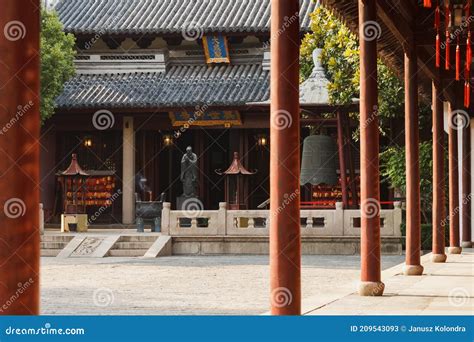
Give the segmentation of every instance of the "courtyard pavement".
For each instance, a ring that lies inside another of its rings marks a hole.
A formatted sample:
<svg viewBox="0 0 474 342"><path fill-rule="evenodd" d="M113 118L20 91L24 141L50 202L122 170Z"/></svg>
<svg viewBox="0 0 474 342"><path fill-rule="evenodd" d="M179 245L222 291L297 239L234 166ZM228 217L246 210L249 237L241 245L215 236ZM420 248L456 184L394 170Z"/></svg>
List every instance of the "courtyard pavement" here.
<svg viewBox="0 0 474 342"><path fill-rule="evenodd" d="M70 258L66 259L52 258L42 258L41 272L42 314L86 315L91 314L133 315L257 315L265 313L270 307L268 256L173 256L153 259L129 258ZM302 289L304 297L322 297L329 293L347 293L355 288L359 274L359 256L303 256ZM384 256L383 265L386 269L403 262L403 256Z"/></svg>
<svg viewBox="0 0 474 342"><path fill-rule="evenodd" d="M129 258L108 258L94 259L72 258L68 259L42 258L41 274L42 304L42 314L86 315L90 314L131 315L258 315L268 312L269 302L269 277L268 256L175 256L153 259ZM384 297L359 297L355 292L359 277L359 267L360 261L358 256L303 256L302 273L303 312L310 315L359 315L473 314L474 268L473 251L469 250L459 256L449 256L447 264L431 264L428 254L422 258L426 273L420 277L406 277L400 274L404 256L383 256L383 278L386 288Z"/></svg>

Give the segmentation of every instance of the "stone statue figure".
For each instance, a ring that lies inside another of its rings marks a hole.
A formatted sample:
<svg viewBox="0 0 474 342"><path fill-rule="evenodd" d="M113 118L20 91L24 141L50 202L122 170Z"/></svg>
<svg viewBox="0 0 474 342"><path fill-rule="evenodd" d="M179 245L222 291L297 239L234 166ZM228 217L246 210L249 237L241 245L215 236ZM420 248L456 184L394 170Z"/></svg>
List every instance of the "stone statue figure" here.
<svg viewBox="0 0 474 342"><path fill-rule="evenodd" d="M181 162L181 172L180 179L183 185L183 197L197 197L197 182L198 176L197 159L197 155L191 151L193 147L189 146L186 148L186 152L183 156Z"/></svg>

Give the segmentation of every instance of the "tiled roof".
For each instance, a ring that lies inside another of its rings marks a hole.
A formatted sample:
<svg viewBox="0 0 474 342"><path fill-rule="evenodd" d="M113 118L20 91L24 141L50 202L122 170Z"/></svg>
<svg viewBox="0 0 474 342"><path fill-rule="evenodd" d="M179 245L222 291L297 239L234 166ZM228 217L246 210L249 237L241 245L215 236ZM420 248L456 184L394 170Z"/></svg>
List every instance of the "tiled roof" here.
<svg viewBox="0 0 474 342"><path fill-rule="evenodd" d="M77 75L65 84L63 92L56 100L57 105L60 109L73 108L155 108L188 107L199 105L218 106L233 106L244 105L250 102L259 102L267 100L269 96L270 76L268 71L263 70L261 65L248 64L250 65L190 66L173 66L165 73L154 72L142 73L108 74L87 74Z"/></svg>
<svg viewBox="0 0 474 342"><path fill-rule="evenodd" d="M270 0L61 0L56 8L66 31L81 34L94 34L98 32L102 34L180 34L189 30L196 29L199 34L210 32L262 32L269 31L270 23ZM316 3L311 0L300 0L300 20L302 30L308 31L310 27L310 21L309 14L315 9Z"/></svg>

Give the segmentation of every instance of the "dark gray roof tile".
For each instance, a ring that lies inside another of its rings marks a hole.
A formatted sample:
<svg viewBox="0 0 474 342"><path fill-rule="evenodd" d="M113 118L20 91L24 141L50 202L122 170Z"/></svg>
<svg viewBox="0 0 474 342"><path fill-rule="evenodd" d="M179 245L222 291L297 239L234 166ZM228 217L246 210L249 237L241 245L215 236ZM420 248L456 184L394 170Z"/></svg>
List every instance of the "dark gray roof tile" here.
<svg viewBox="0 0 474 342"><path fill-rule="evenodd" d="M63 0L55 7L64 26L66 31L78 34L94 34L98 32L109 34L176 34L190 28L196 28L200 33L213 32L268 32L270 24L270 0ZM300 20L302 30L306 31L310 30L310 19L309 15L315 8L316 4L311 0L300 0Z"/></svg>
<svg viewBox="0 0 474 342"><path fill-rule="evenodd" d="M150 108L193 107L197 105L220 106L237 106L252 102L261 102L269 99L270 76L268 71L263 70L262 65L217 65L213 66L200 65L196 66L172 66L167 73L137 73L115 74L85 74L77 75L65 84L63 92L56 100L57 105L60 109L83 108Z"/></svg>

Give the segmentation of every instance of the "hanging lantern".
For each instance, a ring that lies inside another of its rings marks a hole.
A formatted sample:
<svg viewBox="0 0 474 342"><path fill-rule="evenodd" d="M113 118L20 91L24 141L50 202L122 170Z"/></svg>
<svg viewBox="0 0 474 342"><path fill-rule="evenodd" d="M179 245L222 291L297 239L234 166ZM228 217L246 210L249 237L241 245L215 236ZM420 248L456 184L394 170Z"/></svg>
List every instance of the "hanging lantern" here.
<svg viewBox="0 0 474 342"><path fill-rule="evenodd" d="M163 135L162 140L163 146L168 147L172 146L174 144L174 140L172 135L168 134L164 134L166 135Z"/></svg>
<svg viewBox="0 0 474 342"><path fill-rule="evenodd" d="M470 88L470 75L472 60L471 41L470 39L471 35L469 31L468 34L466 44L466 54L465 71L465 75L464 96L464 106L467 108L471 107L470 106L470 97L471 93Z"/></svg>
<svg viewBox="0 0 474 342"><path fill-rule="evenodd" d="M431 0L424 0L424 7L427 8L431 8L432 4Z"/></svg>
<svg viewBox="0 0 474 342"><path fill-rule="evenodd" d="M436 36L436 67L438 68L440 67L440 63L441 45L439 32Z"/></svg>
<svg viewBox="0 0 474 342"><path fill-rule="evenodd" d="M470 40L471 35L469 31L466 43L466 66L465 64L466 71L468 74L471 70L472 58L471 41L471 38ZM468 78L468 76L466 73L466 78Z"/></svg>
<svg viewBox="0 0 474 342"><path fill-rule="evenodd" d="M316 185L324 184L329 185L338 185L337 166L337 155L338 155L336 142L329 136L323 135L313 135L308 137L304 140L302 157L301 172L301 179L300 184L303 185L309 184Z"/></svg>
<svg viewBox="0 0 474 342"><path fill-rule="evenodd" d="M445 53L446 51L445 60L445 69L448 70L450 69L450 34L448 30L446 32L446 36Z"/></svg>
<svg viewBox="0 0 474 342"><path fill-rule="evenodd" d="M465 91L464 98L465 98L464 102L464 106L467 108L471 107L470 106L470 84L469 80L466 80L465 85Z"/></svg>
<svg viewBox="0 0 474 342"><path fill-rule="evenodd" d="M460 80L461 66L461 57L459 41L459 36L457 40L456 53L456 81L458 81Z"/></svg>

